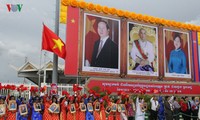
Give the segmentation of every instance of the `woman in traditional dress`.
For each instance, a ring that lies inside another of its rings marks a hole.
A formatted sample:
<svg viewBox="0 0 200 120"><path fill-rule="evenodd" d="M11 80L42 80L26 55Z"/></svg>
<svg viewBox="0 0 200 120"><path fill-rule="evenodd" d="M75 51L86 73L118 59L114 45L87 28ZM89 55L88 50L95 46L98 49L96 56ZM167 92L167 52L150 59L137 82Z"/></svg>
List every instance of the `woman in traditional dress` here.
<svg viewBox="0 0 200 120"><path fill-rule="evenodd" d="M67 107L67 120L76 120L76 111L74 101L74 97L72 96L70 96L69 101L69 103Z"/></svg>
<svg viewBox="0 0 200 120"><path fill-rule="evenodd" d="M47 93L43 98L44 111L43 114L43 120L50 120L51 119L51 115L48 109L50 105L50 101L48 95L47 97Z"/></svg>
<svg viewBox="0 0 200 120"><path fill-rule="evenodd" d="M84 109L83 111L84 107L86 111L86 105L84 103L85 98L82 96L79 104L79 111L80 109L79 114L79 120L85 120L85 114L86 116Z"/></svg>
<svg viewBox="0 0 200 120"><path fill-rule="evenodd" d="M27 114L22 115L21 116L20 111L18 108L17 116L17 120L28 120L28 115L29 117L30 110L27 103L26 102L26 98L22 97L18 100L17 101L18 106L22 105L26 105L27 110Z"/></svg>
<svg viewBox="0 0 200 120"><path fill-rule="evenodd" d="M134 120L135 115L136 107L134 103L132 98L129 98L128 101L127 106L126 104L127 112L128 120Z"/></svg>
<svg viewBox="0 0 200 120"><path fill-rule="evenodd" d="M5 97L1 96L0 99L0 105L5 108L0 108L0 120L5 120L6 115L6 110ZM5 114L2 113L5 112ZM3 111L4 109L5 111Z"/></svg>
<svg viewBox="0 0 200 120"><path fill-rule="evenodd" d="M38 96L34 97L32 101L31 99L29 104L31 105L32 109L32 111L31 120L42 120L42 116L41 111L42 111L39 97Z"/></svg>
<svg viewBox="0 0 200 120"><path fill-rule="evenodd" d="M67 120L67 111L66 111L68 103L67 102L68 97L67 99L67 97L64 97L60 98L60 109L61 107L60 116L60 120Z"/></svg>
<svg viewBox="0 0 200 120"><path fill-rule="evenodd" d="M56 110L55 111L58 109L58 113L51 113L51 119L54 120L59 120L59 115L60 111L59 113L60 109L59 107L60 107L58 103L56 95L53 95L52 98L52 104L56 104L57 106Z"/></svg>
<svg viewBox="0 0 200 120"><path fill-rule="evenodd" d="M16 120L16 117L17 109L16 110L12 110L9 108L7 108L7 113L6 113L8 117L7 116L6 120ZM16 105L17 105L16 102L15 97L13 95L9 96L11 95L8 95L8 104L11 100L12 101L16 103L12 103ZM17 107L18 106L14 106L16 109Z"/></svg>
<svg viewBox="0 0 200 120"><path fill-rule="evenodd" d="M87 107L86 114L86 120L94 120L93 111L93 106L89 106L87 105L90 105L87 103L91 103L89 104L91 105L92 105L93 101L92 102L92 97L89 97L87 101L86 100ZM91 107L92 107L92 108L91 109ZM90 110L89 111L89 109L90 109Z"/></svg>

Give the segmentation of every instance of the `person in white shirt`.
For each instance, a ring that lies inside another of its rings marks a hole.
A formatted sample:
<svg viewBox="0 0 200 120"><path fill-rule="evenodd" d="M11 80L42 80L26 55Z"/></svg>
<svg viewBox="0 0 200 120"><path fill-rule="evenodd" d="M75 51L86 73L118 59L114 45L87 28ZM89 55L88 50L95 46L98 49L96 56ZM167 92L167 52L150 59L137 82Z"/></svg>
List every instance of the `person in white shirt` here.
<svg viewBox="0 0 200 120"><path fill-rule="evenodd" d="M153 96L150 100L151 105L150 116L150 120L157 120L158 112L159 103L158 102L156 96Z"/></svg>
<svg viewBox="0 0 200 120"><path fill-rule="evenodd" d="M153 62L155 57L154 52L154 48L152 43L146 39L146 30L144 28L140 28L138 36L139 34L140 39L136 40L134 40L131 52L131 58L132 58L134 62L135 60L135 65L133 69L133 70L146 71L154 71L153 66Z"/></svg>
<svg viewBox="0 0 200 120"><path fill-rule="evenodd" d="M141 106L143 106L144 101L141 97L140 99L137 95L136 102L136 111L135 120L144 120L145 118L145 112L143 111L142 110Z"/></svg>

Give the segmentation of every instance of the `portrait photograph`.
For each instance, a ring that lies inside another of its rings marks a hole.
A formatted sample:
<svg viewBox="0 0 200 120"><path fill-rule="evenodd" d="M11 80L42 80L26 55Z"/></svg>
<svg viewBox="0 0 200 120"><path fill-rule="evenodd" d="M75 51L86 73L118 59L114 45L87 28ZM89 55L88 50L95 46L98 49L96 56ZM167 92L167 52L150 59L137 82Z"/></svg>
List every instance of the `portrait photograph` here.
<svg viewBox="0 0 200 120"><path fill-rule="evenodd" d="M121 112L125 112L126 110L125 104L121 104Z"/></svg>
<svg viewBox="0 0 200 120"><path fill-rule="evenodd" d="M0 107L0 115L5 115L6 109L6 108L5 104L1 104Z"/></svg>
<svg viewBox="0 0 200 120"><path fill-rule="evenodd" d="M110 106L106 107L105 113L106 112L107 114L111 114L109 113L113 110L112 109Z"/></svg>
<svg viewBox="0 0 200 120"><path fill-rule="evenodd" d="M100 102L96 102L95 105L95 111L100 111Z"/></svg>
<svg viewBox="0 0 200 120"><path fill-rule="evenodd" d="M24 115L28 114L28 112L27 105L25 104L21 104L20 106L19 104L19 109L20 115Z"/></svg>
<svg viewBox="0 0 200 120"><path fill-rule="evenodd" d="M75 104L71 104L70 108L70 112L73 113L77 112L76 111Z"/></svg>
<svg viewBox="0 0 200 120"><path fill-rule="evenodd" d="M52 113L59 113L59 105L55 103L52 103L49 107L49 109L48 110Z"/></svg>
<svg viewBox="0 0 200 120"><path fill-rule="evenodd" d="M39 103L34 103L33 106L35 111L41 111L41 104Z"/></svg>
<svg viewBox="0 0 200 120"><path fill-rule="evenodd" d="M10 100L8 106L8 107L10 111L18 109L17 108L17 104L15 100Z"/></svg>
<svg viewBox="0 0 200 120"><path fill-rule="evenodd" d="M89 112L92 112L93 111L93 107L92 103L87 103L87 108Z"/></svg>
<svg viewBox="0 0 200 120"><path fill-rule="evenodd" d="M189 37L189 33L180 31L173 30L167 29L163 29L164 45L164 63L165 77L169 77L184 78L191 78L191 69L190 54Z"/></svg>
<svg viewBox="0 0 200 120"><path fill-rule="evenodd" d="M117 106L117 111L120 112L122 111L121 106L119 103Z"/></svg>
<svg viewBox="0 0 200 120"><path fill-rule="evenodd" d="M57 106L55 110L54 109L54 113L60 113L60 108L58 103Z"/></svg>
<svg viewBox="0 0 200 120"><path fill-rule="evenodd" d="M113 103L112 106L112 112L116 112L117 110L117 104Z"/></svg>
<svg viewBox="0 0 200 120"><path fill-rule="evenodd" d="M80 109L82 112L86 111L86 105L84 103L80 103Z"/></svg>
<svg viewBox="0 0 200 120"><path fill-rule="evenodd" d="M109 73L120 73L120 20L114 18L97 15L94 14L84 13L84 25L83 30L84 28L83 41L83 50L82 67L82 71L92 72Z"/></svg>
<svg viewBox="0 0 200 120"><path fill-rule="evenodd" d="M158 31L157 27L143 24L140 24L132 22L127 22L127 45L128 43L127 52L127 73L130 75L153 76L158 76Z"/></svg>

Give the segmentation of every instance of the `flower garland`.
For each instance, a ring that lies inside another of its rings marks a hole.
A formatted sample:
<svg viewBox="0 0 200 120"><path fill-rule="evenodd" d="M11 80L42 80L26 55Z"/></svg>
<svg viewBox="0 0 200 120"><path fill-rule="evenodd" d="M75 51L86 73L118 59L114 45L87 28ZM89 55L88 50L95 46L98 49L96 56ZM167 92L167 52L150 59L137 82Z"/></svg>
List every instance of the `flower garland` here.
<svg viewBox="0 0 200 120"><path fill-rule="evenodd" d="M173 20L168 20L161 18L154 17L152 16L139 14L132 12L121 10L114 8L110 8L106 6L102 6L98 4L88 3L83 1L71 0L62 0L61 3L66 6L78 7L80 8L90 10L88 11L93 11L93 10L99 13L102 13L107 14L116 15L120 17L124 17L135 20L147 22L148 23L157 24L170 27L174 27L184 29L195 31L199 31L200 33L200 26L198 26L191 24L187 24L182 22L178 22Z"/></svg>

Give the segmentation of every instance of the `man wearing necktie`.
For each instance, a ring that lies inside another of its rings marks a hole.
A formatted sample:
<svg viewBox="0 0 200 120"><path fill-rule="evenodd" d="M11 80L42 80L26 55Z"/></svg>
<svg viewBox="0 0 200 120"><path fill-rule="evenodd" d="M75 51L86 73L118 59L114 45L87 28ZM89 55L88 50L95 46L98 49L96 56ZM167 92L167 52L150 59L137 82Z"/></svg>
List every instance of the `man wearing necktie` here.
<svg viewBox="0 0 200 120"><path fill-rule="evenodd" d="M118 69L118 47L116 43L110 39L109 35L110 29L107 22L102 20L98 23L98 27L97 30L100 37L100 39L95 42L93 50L91 65L91 67L98 67L109 68Z"/></svg>
<svg viewBox="0 0 200 120"><path fill-rule="evenodd" d="M186 113L186 115L184 119L185 120L191 120L191 104L189 99L190 98L186 96L185 99L187 103L187 109L185 113Z"/></svg>

